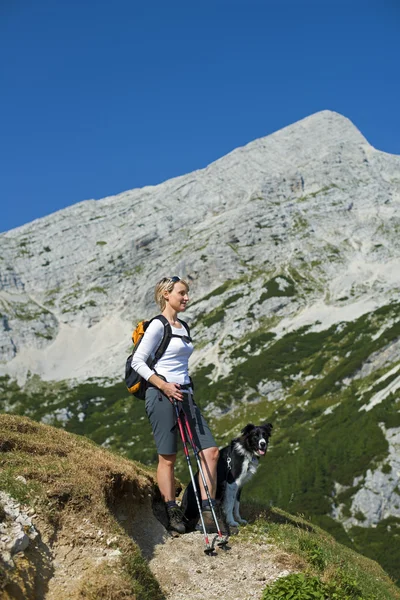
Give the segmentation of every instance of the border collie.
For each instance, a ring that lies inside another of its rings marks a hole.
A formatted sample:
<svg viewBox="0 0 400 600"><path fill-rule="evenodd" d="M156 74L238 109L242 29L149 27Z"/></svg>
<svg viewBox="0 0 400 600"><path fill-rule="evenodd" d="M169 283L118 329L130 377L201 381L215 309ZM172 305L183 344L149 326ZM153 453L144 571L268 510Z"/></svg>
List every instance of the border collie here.
<svg viewBox="0 0 400 600"><path fill-rule="evenodd" d="M217 486L216 497L221 503L227 524L232 527L236 527L240 524L246 524L245 520L240 517L240 501L241 491L245 483L247 483L255 473L259 465L259 458L265 455L273 426L269 423L257 426L250 423L243 428L240 436L232 440L229 445L221 449L217 467ZM185 491L182 501L182 508L185 516L189 523L189 527L196 522L199 516L192 484L190 483Z"/></svg>

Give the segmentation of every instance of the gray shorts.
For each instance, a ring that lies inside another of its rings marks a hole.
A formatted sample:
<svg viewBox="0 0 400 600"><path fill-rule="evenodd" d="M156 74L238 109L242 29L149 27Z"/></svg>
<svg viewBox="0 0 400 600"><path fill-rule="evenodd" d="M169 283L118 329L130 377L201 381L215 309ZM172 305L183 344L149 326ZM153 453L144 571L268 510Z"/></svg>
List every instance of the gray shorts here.
<svg viewBox="0 0 400 600"><path fill-rule="evenodd" d="M176 413L173 405L166 396L162 394L159 390L153 387L149 387L146 392L145 405L146 413L151 424L158 454L177 454L177 439L180 438L178 427L176 423ZM188 418L195 442L199 450L204 450L211 447L216 447L216 443L208 426L193 399L192 411L189 403L190 397L190 393L183 393L184 400L177 405L184 410ZM190 449L190 444L188 440L188 446Z"/></svg>

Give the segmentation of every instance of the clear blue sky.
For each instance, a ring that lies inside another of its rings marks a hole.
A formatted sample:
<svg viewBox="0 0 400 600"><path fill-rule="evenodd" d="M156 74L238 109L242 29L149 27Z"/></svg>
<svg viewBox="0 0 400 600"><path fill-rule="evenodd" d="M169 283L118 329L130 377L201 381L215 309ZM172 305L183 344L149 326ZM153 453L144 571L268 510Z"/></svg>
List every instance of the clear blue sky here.
<svg viewBox="0 0 400 600"><path fill-rule="evenodd" d="M154 183L201 168L239 146L277 130L319 110L332 109L350 118L375 148L400 155L400 3L396 0L215 0L159 0L0 0L0 192L1 196L0 231L4 231L84 199L98 198Z"/></svg>

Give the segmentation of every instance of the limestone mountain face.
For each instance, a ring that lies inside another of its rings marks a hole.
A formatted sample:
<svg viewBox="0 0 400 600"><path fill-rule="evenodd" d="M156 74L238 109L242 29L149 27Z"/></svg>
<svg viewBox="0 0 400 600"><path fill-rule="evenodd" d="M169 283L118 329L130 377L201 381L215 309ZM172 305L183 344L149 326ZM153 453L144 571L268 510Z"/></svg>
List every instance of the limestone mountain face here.
<svg viewBox="0 0 400 600"><path fill-rule="evenodd" d="M157 313L153 298L154 283L163 276L181 275L190 283L191 304L185 316L194 334L196 349L191 361L197 387L221 443L250 419L274 419L275 444L268 459L281 465L278 475L268 475L269 500L288 508L341 520L355 544L362 528L378 527L388 519L400 520L399 423L398 406L400 383L400 158L374 149L346 117L325 110L235 151L203 169L153 187L132 190L113 197L82 202L0 236L0 372L23 383L29 371L44 380L84 382L87 378L104 379L109 387L121 378L134 322ZM86 404L69 402L36 417L48 422L52 413L66 429L73 420L76 433L83 433L90 417ZM94 438L135 458L135 445L110 431ZM307 488L321 495L315 506L307 495ZM309 455L317 456L310 471ZM101 395L92 402L102 404Z"/></svg>
<svg viewBox="0 0 400 600"><path fill-rule="evenodd" d="M138 319L156 312L152 296L155 281L163 275L178 274L189 279L194 305L187 315L192 319L218 305L221 298L201 300L226 281L235 282L222 299L240 294L229 312L235 317L199 333L198 341L211 340L213 361L224 371L231 369L224 352L231 336L237 338L258 327L260 318L274 318L279 329L319 320L323 325L359 315L398 295L400 278L398 266L399 244L400 158L374 150L350 122L336 113L324 111L236 150L202 170L166 182L157 186L133 190L98 201L85 201L0 235L0 294L1 320L0 341L3 372L21 375L28 370L48 379L120 376L122 358L129 343L131 326ZM299 279L294 296L260 302L266 277L290 276L291 270L296 270ZM254 317L247 317L251 303ZM203 352L194 359L204 359Z"/></svg>

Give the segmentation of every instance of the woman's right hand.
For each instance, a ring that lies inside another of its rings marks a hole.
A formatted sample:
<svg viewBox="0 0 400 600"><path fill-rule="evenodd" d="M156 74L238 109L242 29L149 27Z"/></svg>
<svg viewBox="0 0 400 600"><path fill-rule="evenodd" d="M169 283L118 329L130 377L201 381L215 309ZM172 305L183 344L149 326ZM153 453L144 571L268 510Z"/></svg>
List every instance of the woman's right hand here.
<svg viewBox="0 0 400 600"><path fill-rule="evenodd" d="M171 383L166 381L154 373L148 380L151 384L158 388L171 402L174 400L183 401L183 394L178 383Z"/></svg>
<svg viewBox="0 0 400 600"><path fill-rule="evenodd" d="M160 389L164 395L168 397L171 401L174 400L182 401L183 399L183 395L180 389L180 385L176 383L174 383L164 382L162 386Z"/></svg>

